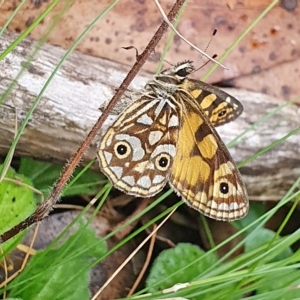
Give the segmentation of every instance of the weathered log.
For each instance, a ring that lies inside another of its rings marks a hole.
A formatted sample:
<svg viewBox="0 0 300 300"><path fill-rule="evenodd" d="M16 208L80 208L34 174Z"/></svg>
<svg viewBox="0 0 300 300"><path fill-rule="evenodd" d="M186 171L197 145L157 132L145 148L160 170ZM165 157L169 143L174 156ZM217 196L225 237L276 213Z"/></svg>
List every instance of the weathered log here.
<svg viewBox="0 0 300 300"><path fill-rule="evenodd" d="M103 59L85 55L75 51L71 54L58 71L45 91L26 128L17 146L15 156L28 156L43 160L64 163L74 153L101 113L99 107L104 105L112 96L115 89L119 86L129 67ZM4 60L0 61L0 94L4 94L11 83L15 81L14 85L10 93L6 96L0 110L0 155L6 154L14 137L16 116L20 125L40 91L64 54L66 50L50 45L45 45L40 49L17 81L16 76L20 72L37 45L33 40L26 39L13 50ZM284 194L300 174L300 134L297 133L242 168L241 172L248 188L250 199L277 200ZM246 134L235 147L230 150L235 161L240 162L266 147L300 126L300 112L296 105L292 104L281 109L273 116ZM265 95L236 89L225 90L241 101L244 107L244 112L239 119L218 129L218 131L225 142L230 141L264 116L285 102ZM135 79L131 87L133 91L143 87L146 81L150 79L152 75L142 72ZM14 40L15 34L7 33L0 37L0 50L2 51ZM95 157L97 145L101 134L88 150L82 162L84 164ZM116 117L116 113L112 112L103 129L107 128ZM130 98L124 97L115 111L122 110L121 106L128 103Z"/></svg>

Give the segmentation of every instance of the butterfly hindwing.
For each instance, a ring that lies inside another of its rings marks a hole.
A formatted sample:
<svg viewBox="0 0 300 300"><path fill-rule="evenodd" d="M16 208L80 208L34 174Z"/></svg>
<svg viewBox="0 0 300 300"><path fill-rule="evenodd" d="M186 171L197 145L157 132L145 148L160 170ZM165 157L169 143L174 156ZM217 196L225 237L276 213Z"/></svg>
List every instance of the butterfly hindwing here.
<svg viewBox="0 0 300 300"><path fill-rule="evenodd" d="M159 192L167 183L176 151L176 142L178 138L179 119L178 110L174 110L167 106L162 106L162 99L154 99L150 97L143 96L126 109L119 117L113 125L104 136L100 144L100 148L98 154L100 161L100 167L102 171L111 181L115 187L129 194L141 196L149 197Z"/></svg>
<svg viewBox="0 0 300 300"><path fill-rule="evenodd" d="M208 120L203 110L195 103L193 98L183 93L178 93L178 98L182 100L183 110L182 124L179 133L176 153L170 178L170 184L178 194L182 196L186 203L195 209L212 218L220 220L232 220L241 218L248 212L248 206L247 193L238 170L235 165L227 149L221 140L218 134Z"/></svg>

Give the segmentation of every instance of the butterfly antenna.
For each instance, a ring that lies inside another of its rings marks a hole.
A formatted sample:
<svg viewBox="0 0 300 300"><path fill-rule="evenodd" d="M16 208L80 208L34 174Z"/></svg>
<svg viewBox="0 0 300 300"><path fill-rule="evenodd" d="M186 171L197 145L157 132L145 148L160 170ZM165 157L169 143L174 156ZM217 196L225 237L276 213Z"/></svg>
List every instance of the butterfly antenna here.
<svg viewBox="0 0 300 300"><path fill-rule="evenodd" d="M208 43L204 51L204 53L206 53L213 39L217 32L217 28L216 30L215 28ZM208 64L211 60L209 60L204 63L205 64L200 65L199 66L195 71L197 71L201 68ZM199 60L198 63L199 64L200 64L201 61L203 57L203 55L202 55ZM217 56L217 54L214 54L212 57L214 60Z"/></svg>
<svg viewBox="0 0 300 300"><path fill-rule="evenodd" d="M214 37L217 33L217 29L214 29L214 30L208 43L204 51L205 53L207 51Z"/></svg>
<svg viewBox="0 0 300 300"><path fill-rule="evenodd" d="M211 60L208 60L198 68L194 71L198 71L201 67L202 68L207 65L207 64L211 62ZM215 54L211 57L214 59L219 55Z"/></svg>

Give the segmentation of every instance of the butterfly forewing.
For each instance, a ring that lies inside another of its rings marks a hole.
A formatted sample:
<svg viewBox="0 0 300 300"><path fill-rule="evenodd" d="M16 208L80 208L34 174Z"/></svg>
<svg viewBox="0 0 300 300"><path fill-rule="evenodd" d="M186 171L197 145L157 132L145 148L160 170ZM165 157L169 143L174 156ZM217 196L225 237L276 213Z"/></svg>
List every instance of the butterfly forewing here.
<svg viewBox="0 0 300 300"><path fill-rule="evenodd" d="M239 117L243 111L243 107L239 101L230 95L223 91L213 86L207 84L201 81L191 79L187 79L181 86L186 90L189 91L201 107L205 112L213 126L216 127L232 121Z"/></svg>
<svg viewBox="0 0 300 300"><path fill-rule="evenodd" d="M101 142L98 154L100 161L100 167L102 171L111 181L115 187L131 195L149 197L159 192L167 183L176 151L176 144L178 137L179 120L181 119L180 110L174 109L165 103L163 99L155 98L148 96L143 96L124 111L104 136Z"/></svg>

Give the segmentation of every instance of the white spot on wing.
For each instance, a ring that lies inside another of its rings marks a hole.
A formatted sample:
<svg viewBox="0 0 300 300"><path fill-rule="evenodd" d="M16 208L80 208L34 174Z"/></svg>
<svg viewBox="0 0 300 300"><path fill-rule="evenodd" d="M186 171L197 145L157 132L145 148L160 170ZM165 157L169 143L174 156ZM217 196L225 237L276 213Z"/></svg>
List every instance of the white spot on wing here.
<svg viewBox="0 0 300 300"><path fill-rule="evenodd" d="M164 134L160 131L154 131L150 132L148 139L150 144L150 145L154 145L155 144L160 140L163 135Z"/></svg>
<svg viewBox="0 0 300 300"><path fill-rule="evenodd" d="M107 164L109 164L110 163L112 158L112 154L106 151L103 152L103 153L105 157Z"/></svg>
<svg viewBox="0 0 300 300"><path fill-rule="evenodd" d="M151 187L151 181L149 176L142 176L137 182L137 184L144 188L148 188Z"/></svg>
<svg viewBox="0 0 300 300"><path fill-rule="evenodd" d="M156 147L151 156L154 157L160 154L161 153L167 153L172 157L174 157L176 152L176 149L174 145L170 144L162 144L164 145L160 145Z"/></svg>
<svg viewBox="0 0 300 300"><path fill-rule="evenodd" d="M134 177L132 176L126 176L122 178L122 182L123 181L129 185L129 186L133 186L135 183Z"/></svg>
<svg viewBox="0 0 300 300"><path fill-rule="evenodd" d="M114 166L116 167L111 167L110 169L115 175L118 179L120 179L122 175L123 171L123 168L121 167Z"/></svg>
<svg viewBox="0 0 300 300"><path fill-rule="evenodd" d="M138 149L134 149L133 153L133 157L132 159L133 161L137 161L141 160L144 156L145 155L145 151L141 148L136 148Z"/></svg>
<svg viewBox="0 0 300 300"><path fill-rule="evenodd" d="M229 211L229 207L227 203L221 203L220 205L219 203L218 209L224 211Z"/></svg>
<svg viewBox="0 0 300 300"><path fill-rule="evenodd" d="M238 210L239 207L237 202L233 202L231 203L230 204L229 209L232 210Z"/></svg>
<svg viewBox="0 0 300 300"><path fill-rule="evenodd" d="M164 99L160 99L162 100L157 104L159 105L155 108L154 115L156 118L162 110L166 102Z"/></svg>
<svg viewBox="0 0 300 300"><path fill-rule="evenodd" d="M144 114L138 118L137 121L138 123L146 125L152 125L153 121L147 114Z"/></svg>
<svg viewBox="0 0 300 300"><path fill-rule="evenodd" d="M156 175L153 180L153 184L157 184L163 182L165 178L166 177L164 177L160 175Z"/></svg>
<svg viewBox="0 0 300 300"><path fill-rule="evenodd" d="M177 116L176 115L172 115L169 121L168 127L170 128L171 127L178 127L179 125L179 121Z"/></svg>

